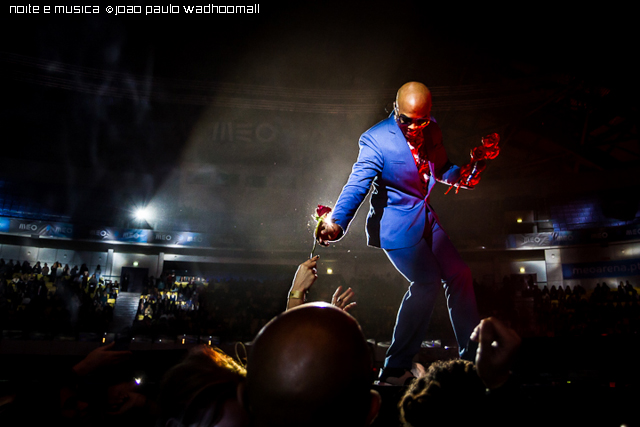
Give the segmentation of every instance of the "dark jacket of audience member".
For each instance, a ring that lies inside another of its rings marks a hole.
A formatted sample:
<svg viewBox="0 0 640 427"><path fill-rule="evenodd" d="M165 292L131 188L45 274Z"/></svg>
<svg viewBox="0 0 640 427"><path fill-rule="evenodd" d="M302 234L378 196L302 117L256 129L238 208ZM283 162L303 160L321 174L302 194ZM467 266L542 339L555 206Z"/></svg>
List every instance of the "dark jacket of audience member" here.
<svg viewBox="0 0 640 427"><path fill-rule="evenodd" d="M217 425L244 426L248 425L248 417L244 412L237 399L237 393L238 385L243 382L246 374L246 370L229 356L217 349L202 345L191 349L185 359L167 372L163 379L158 400L160 412L157 426L204 426Z"/></svg>

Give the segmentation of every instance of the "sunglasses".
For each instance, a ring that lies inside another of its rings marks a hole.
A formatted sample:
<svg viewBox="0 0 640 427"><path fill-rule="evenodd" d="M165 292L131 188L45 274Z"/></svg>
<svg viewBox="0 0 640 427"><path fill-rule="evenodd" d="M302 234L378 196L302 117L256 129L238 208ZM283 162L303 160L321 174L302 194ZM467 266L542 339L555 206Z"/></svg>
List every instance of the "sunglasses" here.
<svg viewBox="0 0 640 427"><path fill-rule="evenodd" d="M410 118L403 114L400 114L397 108L397 104L394 102L394 113L396 121L400 124L409 126L414 123L418 127L426 127L431 121L430 117L428 118L420 118L414 119Z"/></svg>

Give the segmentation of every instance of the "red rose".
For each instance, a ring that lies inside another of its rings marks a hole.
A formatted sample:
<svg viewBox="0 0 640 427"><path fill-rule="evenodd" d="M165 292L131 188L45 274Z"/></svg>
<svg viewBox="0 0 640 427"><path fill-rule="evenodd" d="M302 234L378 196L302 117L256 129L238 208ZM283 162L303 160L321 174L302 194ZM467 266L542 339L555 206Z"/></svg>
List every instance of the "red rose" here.
<svg viewBox="0 0 640 427"><path fill-rule="evenodd" d="M316 215L318 218L322 218L325 215L331 212L332 210L330 207L321 205L318 205L316 211Z"/></svg>
<svg viewBox="0 0 640 427"><path fill-rule="evenodd" d="M498 134L496 133L492 133L482 138L483 145L491 147L497 145L499 142L500 138Z"/></svg>
<svg viewBox="0 0 640 427"><path fill-rule="evenodd" d="M318 205L314 216L313 217L315 221L317 221L314 233L314 242L310 258L313 258L315 250L320 229L320 225L323 220L325 220L332 211L333 210L329 207L321 205Z"/></svg>

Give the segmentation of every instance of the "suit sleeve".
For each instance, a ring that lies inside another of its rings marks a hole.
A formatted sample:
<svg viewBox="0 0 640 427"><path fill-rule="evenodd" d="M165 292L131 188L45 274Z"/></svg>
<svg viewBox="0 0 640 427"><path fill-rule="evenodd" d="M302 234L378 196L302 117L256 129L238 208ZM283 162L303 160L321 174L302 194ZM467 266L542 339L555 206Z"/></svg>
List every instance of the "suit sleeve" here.
<svg viewBox="0 0 640 427"><path fill-rule="evenodd" d="M448 185L452 185L456 183L459 178L460 174L460 167L454 164L447 159L445 165L441 169L435 176L437 181Z"/></svg>
<svg viewBox="0 0 640 427"><path fill-rule="evenodd" d="M343 188L334 208L332 217L335 223L341 227L344 235L347 231L350 224L360 206L366 197L372 185L374 179L381 174L384 164L383 156L377 144L377 141L368 134L364 134L360 139L359 144L359 155L346 184Z"/></svg>

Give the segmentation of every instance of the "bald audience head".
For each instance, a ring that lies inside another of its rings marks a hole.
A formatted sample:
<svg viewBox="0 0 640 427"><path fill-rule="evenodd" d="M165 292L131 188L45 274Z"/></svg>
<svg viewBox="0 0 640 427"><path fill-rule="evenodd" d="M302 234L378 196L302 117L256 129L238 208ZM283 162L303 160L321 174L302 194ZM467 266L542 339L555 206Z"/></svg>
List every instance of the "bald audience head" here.
<svg viewBox="0 0 640 427"><path fill-rule="evenodd" d="M245 399L245 404L258 426L327 426L363 426L371 423L378 411L380 403L379 395L371 390L372 378L372 360L367 344L356 320L347 313L328 304L316 303L303 305L288 311L275 318L262 329L254 341L248 363Z"/></svg>

